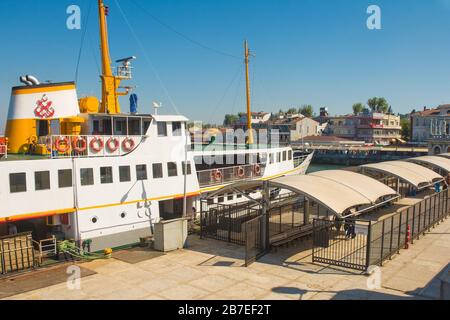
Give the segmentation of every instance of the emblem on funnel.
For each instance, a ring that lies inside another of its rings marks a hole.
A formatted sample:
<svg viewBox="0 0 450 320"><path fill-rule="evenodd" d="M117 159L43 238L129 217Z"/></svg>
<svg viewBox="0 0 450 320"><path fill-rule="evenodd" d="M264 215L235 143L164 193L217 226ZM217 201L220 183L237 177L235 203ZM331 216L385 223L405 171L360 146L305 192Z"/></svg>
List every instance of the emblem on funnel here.
<svg viewBox="0 0 450 320"><path fill-rule="evenodd" d="M35 110L35 115L40 118L50 118L54 116L55 112L54 108L52 106L53 102L49 100L46 94L44 94L42 98L36 102L37 106Z"/></svg>

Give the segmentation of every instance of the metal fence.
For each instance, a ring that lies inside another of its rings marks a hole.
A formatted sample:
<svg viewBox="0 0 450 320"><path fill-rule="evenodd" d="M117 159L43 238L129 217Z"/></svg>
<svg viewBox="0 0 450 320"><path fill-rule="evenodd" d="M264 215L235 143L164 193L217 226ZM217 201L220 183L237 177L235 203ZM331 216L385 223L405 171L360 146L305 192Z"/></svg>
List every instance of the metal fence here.
<svg viewBox="0 0 450 320"><path fill-rule="evenodd" d="M263 216L259 216L244 223L245 247L245 266L247 267L254 262L265 253L262 248L262 241L261 234L263 223Z"/></svg>
<svg viewBox="0 0 450 320"><path fill-rule="evenodd" d="M450 214L449 192L446 190L429 197L380 221L374 221L359 219L342 221L335 221L315 219L313 229L313 262L321 263L359 270L367 270L370 265L382 265L384 261L396 254L430 230Z"/></svg>
<svg viewBox="0 0 450 320"><path fill-rule="evenodd" d="M249 203L245 203L241 205L234 205L210 204L206 201L201 201L201 238L210 238L240 245L245 245L246 240L245 237L243 224L261 215L261 209L251 207Z"/></svg>

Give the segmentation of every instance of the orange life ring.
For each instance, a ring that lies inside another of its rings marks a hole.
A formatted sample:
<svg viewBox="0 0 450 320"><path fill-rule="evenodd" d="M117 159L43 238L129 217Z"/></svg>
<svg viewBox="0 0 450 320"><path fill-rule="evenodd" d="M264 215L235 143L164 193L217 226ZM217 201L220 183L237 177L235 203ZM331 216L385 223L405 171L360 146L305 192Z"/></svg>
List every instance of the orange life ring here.
<svg viewBox="0 0 450 320"><path fill-rule="evenodd" d="M109 152L113 153L117 151L120 146L120 143L118 139L113 137L112 137L107 141L106 145L109 151Z"/></svg>
<svg viewBox="0 0 450 320"><path fill-rule="evenodd" d="M255 165L254 169L254 173L257 175L260 175L261 173L261 169L260 165Z"/></svg>
<svg viewBox="0 0 450 320"><path fill-rule="evenodd" d="M237 174L239 178L244 178L245 176L245 171L243 167L239 167L237 171Z"/></svg>
<svg viewBox="0 0 450 320"><path fill-rule="evenodd" d="M221 171L217 169L218 170L213 171L212 174L212 178L217 181L221 181L222 179L222 175Z"/></svg>
<svg viewBox="0 0 450 320"><path fill-rule="evenodd" d="M75 137L72 142L72 146L73 150L77 153L84 153L87 149L87 144L86 139L85 139L81 137Z"/></svg>
<svg viewBox="0 0 450 320"><path fill-rule="evenodd" d="M91 150L92 150L96 153L100 152L104 147L104 143L102 139L97 137L96 137L91 140L90 145Z"/></svg>
<svg viewBox="0 0 450 320"><path fill-rule="evenodd" d="M65 137L58 137L55 142L55 149L60 153L67 153L70 149L70 143L69 138Z"/></svg>
<svg viewBox="0 0 450 320"><path fill-rule="evenodd" d="M133 139L129 138L126 138L122 143L122 147L124 150L124 151L128 152L134 149L135 147L135 143Z"/></svg>

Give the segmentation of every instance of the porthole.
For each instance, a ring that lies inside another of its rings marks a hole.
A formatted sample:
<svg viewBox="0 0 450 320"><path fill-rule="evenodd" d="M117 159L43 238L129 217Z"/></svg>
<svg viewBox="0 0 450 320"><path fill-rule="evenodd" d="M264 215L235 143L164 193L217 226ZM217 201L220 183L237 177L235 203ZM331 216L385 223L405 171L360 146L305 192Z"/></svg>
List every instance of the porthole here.
<svg viewBox="0 0 450 320"><path fill-rule="evenodd" d="M91 221L92 221L93 224L96 224L98 221L98 217L93 217Z"/></svg>
<svg viewBox="0 0 450 320"><path fill-rule="evenodd" d="M126 213L124 212L122 212L120 216L122 219L126 218Z"/></svg>

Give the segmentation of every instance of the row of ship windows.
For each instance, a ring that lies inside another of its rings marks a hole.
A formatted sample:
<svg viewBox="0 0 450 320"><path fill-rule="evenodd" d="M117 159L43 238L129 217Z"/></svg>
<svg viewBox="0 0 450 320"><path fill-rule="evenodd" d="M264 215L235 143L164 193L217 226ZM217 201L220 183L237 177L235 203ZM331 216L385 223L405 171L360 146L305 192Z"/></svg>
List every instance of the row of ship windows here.
<svg viewBox="0 0 450 320"><path fill-rule="evenodd" d="M290 151L286 151L275 153L270 153L269 156L269 160L270 164L275 164L275 159L277 163L279 163L283 161L289 161L293 159L293 154L292 150L288 150ZM276 156L276 159L275 158Z"/></svg>
<svg viewBox="0 0 450 320"><path fill-rule="evenodd" d="M26 173L12 173L9 175L10 189L11 193L27 192ZM50 190L51 188L50 177L50 171L40 171L34 173L35 191ZM73 186L73 180L72 169L58 170L58 188L68 188ZM81 186L89 186L94 185L94 168L82 168L80 171L80 178ZM114 181L112 167L100 167L100 180L101 184L112 184ZM119 182L131 182L131 166L119 166ZM141 165L136 165L136 180L139 181L148 180L148 170L147 165L143 164ZM163 163L157 163L152 165L154 179L159 179L163 178ZM178 177L178 168L177 163L173 162L167 163L168 177ZM182 175L191 175L192 171L191 162L182 162Z"/></svg>

